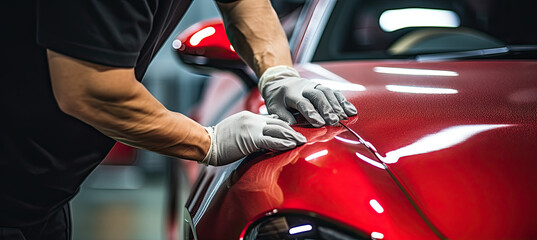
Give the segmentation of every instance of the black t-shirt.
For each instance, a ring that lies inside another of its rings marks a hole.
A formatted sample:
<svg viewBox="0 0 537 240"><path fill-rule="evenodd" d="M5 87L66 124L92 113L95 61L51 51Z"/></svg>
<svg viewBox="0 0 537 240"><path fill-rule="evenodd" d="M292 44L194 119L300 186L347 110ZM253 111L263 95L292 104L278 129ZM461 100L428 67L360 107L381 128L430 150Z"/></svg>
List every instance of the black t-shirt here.
<svg viewBox="0 0 537 240"><path fill-rule="evenodd" d="M39 222L71 199L77 192L80 184L105 156L115 142L88 125L60 111L54 99L50 82L45 48L76 58L104 65L120 67L135 67L136 77L141 80L151 60L186 11L191 1L187 0L30 0L25 1L8 1L1 10L0 23L4 45L2 51L2 69L0 73L1 88L0 149L0 226L19 227Z"/></svg>

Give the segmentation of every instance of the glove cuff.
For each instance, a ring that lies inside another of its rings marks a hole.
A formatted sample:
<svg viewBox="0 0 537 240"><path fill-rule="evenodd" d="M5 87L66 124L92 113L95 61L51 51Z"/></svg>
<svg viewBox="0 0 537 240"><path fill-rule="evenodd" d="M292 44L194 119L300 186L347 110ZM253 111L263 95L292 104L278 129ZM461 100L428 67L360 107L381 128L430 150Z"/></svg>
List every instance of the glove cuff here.
<svg viewBox="0 0 537 240"><path fill-rule="evenodd" d="M258 87L260 92L263 93L263 90L267 82L268 82L281 79L281 77L300 77L299 73L293 68L289 66L283 65L278 65L280 66L271 67L266 70L265 71L259 79L258 83Z"/></svg>
<svg viewBox="0 0 537 240"><path fill-rule="evenodd" d="M214 131L214 127L204 127L207 132L209 133L211 141L210 147L205 158L199 163L206 165L211 165L216 166L218 163L217 158L217 154L216 139Z"/></svg>

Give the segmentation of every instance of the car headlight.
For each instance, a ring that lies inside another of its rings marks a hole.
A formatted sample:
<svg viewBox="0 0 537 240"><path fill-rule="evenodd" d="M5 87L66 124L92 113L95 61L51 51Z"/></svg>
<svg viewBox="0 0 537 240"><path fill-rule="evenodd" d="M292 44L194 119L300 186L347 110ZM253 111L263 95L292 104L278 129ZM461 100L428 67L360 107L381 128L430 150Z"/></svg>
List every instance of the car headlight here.
<svg viewBox="0 0 537 240"><path fill-rule="evenodd" d="M258 240L281 239L313 239L336 240L354 240L371 239L366 237L352 229L342 225L330 222L329 220L321 219L320 217L290 213L278 213L273 215L267 216L260 219L251 224L247 230L244 237L245 240Z"/></svg>

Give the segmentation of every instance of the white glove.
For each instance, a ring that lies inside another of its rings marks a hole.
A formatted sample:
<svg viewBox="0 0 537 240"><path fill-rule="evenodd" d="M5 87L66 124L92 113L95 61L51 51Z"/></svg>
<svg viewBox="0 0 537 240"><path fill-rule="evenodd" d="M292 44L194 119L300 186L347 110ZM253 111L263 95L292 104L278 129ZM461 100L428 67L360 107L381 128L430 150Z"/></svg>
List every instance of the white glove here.
<svg viewBox="0 0 537 240"><path fill-rule="evenodd" d="M262 149L268 149L281 151L294 148L299 145L306 143L306 138L302 135L294 130L285 122L278 119L276 115L266 116L260 115L245 111L233 115L223 120L214 127L205 127L211 138L211 145L207 155L201 163L208 165L221 166L235 161L245 156Z"/></svg>
<svg viewBox="0 0 537 240"><path fill-rule="evenodd" d="M265 101L269 113L278 115L282 119L292 125L297 122L290 111L289 113L289 108L298 110L306 119L307 121L315 127L320 127L326 124L335 125L341 120L345 119L349 116L353 116L357 114L356 108L349 102L345 98L339 91L335 91L306 79L300 77L297 71L291 67L287 66L276 66L266 70L261 77L258 84L259 89Z"/></svg>

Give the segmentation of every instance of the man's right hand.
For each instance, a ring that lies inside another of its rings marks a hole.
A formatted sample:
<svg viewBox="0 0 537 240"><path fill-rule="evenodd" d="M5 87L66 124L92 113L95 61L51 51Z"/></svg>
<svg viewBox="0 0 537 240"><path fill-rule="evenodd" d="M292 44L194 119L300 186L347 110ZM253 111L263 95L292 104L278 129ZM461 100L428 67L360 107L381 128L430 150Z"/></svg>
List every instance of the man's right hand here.
<svg viewBox="0 0 537 240"><path fill-rule="evenodd" d="M275 115L265 116L244 111L226 118L215 126L206 128L211 138L211 145L206 157L201 163L217 166L228 164L257 151L263 149L268 149L281 151L294 148L299 145L306 143L306 138L302 135L294 130L285 122L278 119Z"/></svg>

